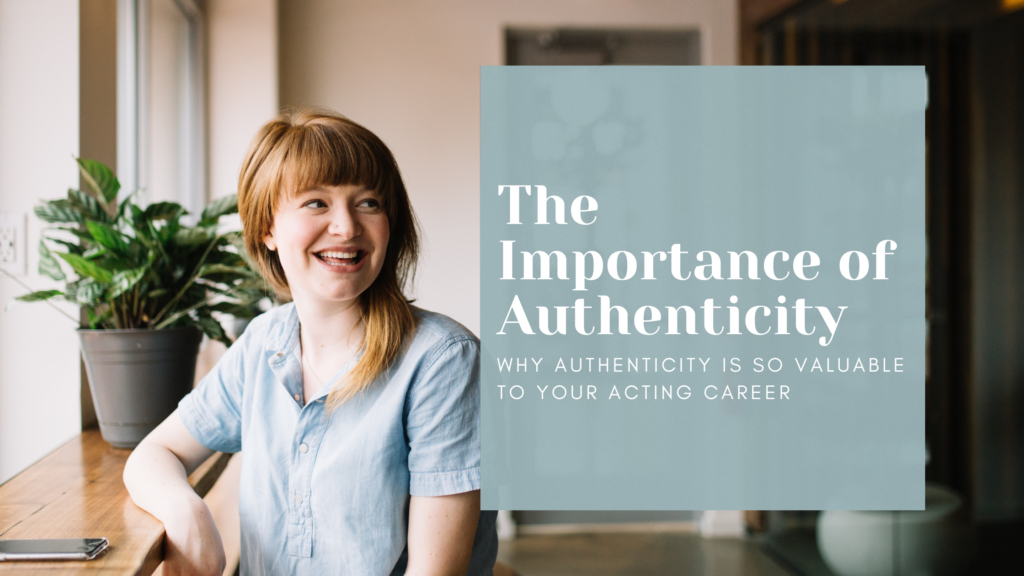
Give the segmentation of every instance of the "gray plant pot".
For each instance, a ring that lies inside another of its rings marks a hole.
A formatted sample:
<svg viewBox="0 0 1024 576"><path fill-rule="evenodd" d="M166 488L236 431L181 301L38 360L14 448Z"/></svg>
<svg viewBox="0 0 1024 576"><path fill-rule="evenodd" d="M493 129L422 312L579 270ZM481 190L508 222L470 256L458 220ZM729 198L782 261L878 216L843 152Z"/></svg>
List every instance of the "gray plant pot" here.
<svg viewBox="0 0 1024 576"><path fill-rule="evenodd" d="M103 438L113 446L119 448L133 448L177 407L177 403L192 389L199 346L202 339L202 333L194 327L166 330L78 330L93 399Z"/></svg>

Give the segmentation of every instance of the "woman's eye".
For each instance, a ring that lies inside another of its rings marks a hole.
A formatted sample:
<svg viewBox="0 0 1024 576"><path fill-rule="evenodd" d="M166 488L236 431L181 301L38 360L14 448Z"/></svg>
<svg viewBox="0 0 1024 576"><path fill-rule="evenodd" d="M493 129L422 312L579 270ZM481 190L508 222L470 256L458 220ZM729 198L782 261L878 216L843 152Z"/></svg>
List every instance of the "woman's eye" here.
<svg viewBox="0 0 1024 576"><path fill-rule="evenodd" d="M361 201L359 205L369 208L380 208L380 203L377 199L368 198L370 199L365 199Z"/></svg>
<svg viewBox="0 0 1024 576"><path fill-rule="evenodd" d="M326 203L321 200L312 200L303 205L312 208L324 208L327 206Z"/></svg>

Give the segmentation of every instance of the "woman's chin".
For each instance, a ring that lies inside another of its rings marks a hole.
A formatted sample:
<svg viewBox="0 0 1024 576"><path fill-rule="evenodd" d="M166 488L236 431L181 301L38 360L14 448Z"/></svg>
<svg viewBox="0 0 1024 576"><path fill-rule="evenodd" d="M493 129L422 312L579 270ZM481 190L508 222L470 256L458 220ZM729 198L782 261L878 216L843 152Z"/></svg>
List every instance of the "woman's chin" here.
<svg viewBox="0 0 1024 576"><path fill-rule="evenodd" d="M346 307L357 301L365 288L350 285L330 287L324 284L304 288L292 287L292 295L294 300L301 302L308 302L323 306L335 306Z"/></svg>

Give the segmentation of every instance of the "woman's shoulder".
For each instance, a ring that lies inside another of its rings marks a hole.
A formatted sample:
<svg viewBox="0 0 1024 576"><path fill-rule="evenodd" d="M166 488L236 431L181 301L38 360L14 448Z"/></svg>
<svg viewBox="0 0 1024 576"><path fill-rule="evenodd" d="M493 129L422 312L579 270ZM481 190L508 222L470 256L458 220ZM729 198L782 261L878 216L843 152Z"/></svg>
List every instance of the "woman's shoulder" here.
<svg viewBox="0 0 1024 576"><path fill-rule="evenodd" d="M418 345L430 348L444 348L458 342L464 342L477 347L479 346L479 339L467 328L455 320L445 315L412 306L412 310L416 319L416 332L414 340Z"/></svg>
<svg viewBox="0 0 1024 576"><path fill-rule="evenodd" d="M480 341L470 330L455 320L442 314L412 307L417 322L415 335L405 352L401 362L402 368L410 378L409 390L410 406L430 405L441 398L456 398L469 399L462 391L476 388L478 381L480 349ZM435 395L437 399L429 401L425 400ZM450 408L437 413L449 413Z"/></svg>
<svg viewBox="0 0 1024 576"><path fill-rule="evenodd" d="M260 343L272 346L277 340L288 340L289 331L294 330L293 323L298 321L294 303L287 303L272 308L253 318L246 327L242 335L248 346Z"/></svg>

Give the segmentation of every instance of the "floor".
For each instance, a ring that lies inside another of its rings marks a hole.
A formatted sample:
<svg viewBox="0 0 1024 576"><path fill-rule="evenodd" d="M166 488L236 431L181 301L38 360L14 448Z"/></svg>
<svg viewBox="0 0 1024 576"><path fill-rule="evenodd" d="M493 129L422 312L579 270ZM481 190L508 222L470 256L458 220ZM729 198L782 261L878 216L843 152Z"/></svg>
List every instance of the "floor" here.
<svg viewBox="0 0 1024 576"><path fill-rule="evenodd" d="M966 575L1004 576L1018 576L1024 573L1024 556L1019 552L1020 542L1024 541L1024 524L1016 523L986 524L977 527L977 546L972 563L963 573ZM762 538L763 549L783 566L787 567L795 576L837 576L826 565L818 550L813 529L799 529L771 535Z"/></svg>
<svg viewBox="0 0 1024 576"><path fill-rule="evenodd" d="M699 576L790 576L790 572L786 571L765 554L757 543L750 540L728 539L705 539L694 533L677 532L673 533L651 533L589 534L524 536L500 543L498 559L511 567L522 576L628 576L681 574Z"/></svg>

